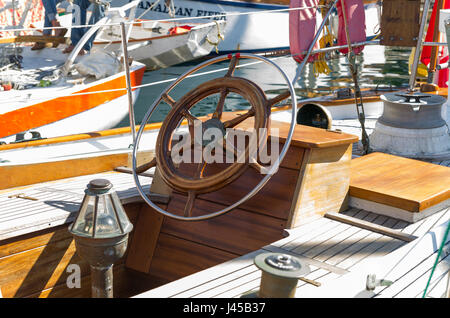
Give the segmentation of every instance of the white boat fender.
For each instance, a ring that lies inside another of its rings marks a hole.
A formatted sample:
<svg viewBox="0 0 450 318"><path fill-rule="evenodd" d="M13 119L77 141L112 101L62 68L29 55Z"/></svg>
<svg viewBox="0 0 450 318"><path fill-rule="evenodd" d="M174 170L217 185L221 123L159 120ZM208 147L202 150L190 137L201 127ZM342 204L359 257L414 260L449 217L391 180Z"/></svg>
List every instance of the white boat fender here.
<svg viewBox="0 0 450 318"><path fill-rule="evenodd" d="M104 51L100 49L93 49L89 54L82 57L77 64L74 65L74 67L81 75L88 76L95 76L96 79L99 79L111 76L121 71L121 66L120 62L117 57L110 53Z"/></svg>

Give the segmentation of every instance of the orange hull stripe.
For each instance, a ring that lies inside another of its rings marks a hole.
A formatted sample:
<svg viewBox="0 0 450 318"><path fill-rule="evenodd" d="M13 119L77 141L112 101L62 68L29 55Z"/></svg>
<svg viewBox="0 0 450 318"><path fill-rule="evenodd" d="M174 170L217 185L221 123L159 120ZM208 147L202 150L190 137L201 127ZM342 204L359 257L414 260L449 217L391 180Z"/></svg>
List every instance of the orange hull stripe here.
<svg viewBox="0 0 450 318"><path fill-rule="evenodd" d="M117 91L93 94L72 96L66 96L60 97L19 109L0 115L0 137L4 137L46 125L63 119L93 108L126 94L126 90L122 91ZM77 92L76 93L94 92L97 91L117 89L126 87L125 75L109 81ZM145 67L143 67L130 73L131 83L132 86L141 85Z"/></svg>

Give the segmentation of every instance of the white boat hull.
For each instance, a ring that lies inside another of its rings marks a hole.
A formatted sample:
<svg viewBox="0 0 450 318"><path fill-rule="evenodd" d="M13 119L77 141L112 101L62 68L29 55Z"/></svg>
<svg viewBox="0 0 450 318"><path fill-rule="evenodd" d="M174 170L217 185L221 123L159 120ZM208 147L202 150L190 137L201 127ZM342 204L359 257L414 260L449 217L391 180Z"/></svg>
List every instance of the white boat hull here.
<svg viewBox="0 0 450 318"><path fill-rule="evenodd" d="M194 60L210 54L221 41L218 35L224 35L225 22L223 21L205 23L193 25L193 28L186 32L173 35L166 35L167 31L176 24L172 23L166 23L155 21L145 21L141 24L137 24L133 26L130 39L128 43L128 50L129 54L133 59L145 64L148 70L154 70ZM98 35L94 43L95 47L106 48L110 51L115 51L120 52L122 48L120 36L112 37L111 34L120 34L120 29L112 30L106 27L105 32ZM159 28L163 30L162 35L150 30Z"/></svg>
<svg viewBox="0 0 450 318"><path fill-rule="evenodd" d="M227 24L225 30L226 38L218 47L221 54L238 51L249 52L259 52L289 49L289 15L288 6L272 4L235 1L213 0L175 0L175 18L198 18L204 16L216 16L213 20L225 20ZM378 31L378 11L375 4L370 4L365 6L366 14L366 34L369 39ZM161 1L141 17L147 19L170 19L169 10L165 4ZM137 7L136 16L139 17L154 4L154 0L142 0ZM128 0L112 0L112 6L120 6L126 4ZM189 20L179 20L180 25ZM332 20L337 23L337 14L336 18ZM321 20L320 13L317 20ZM280 12L273 10L286 10Z"/></svg>
<svg viewBox="0 0 450 318"><path fill-rule="evenodd" d="M263 51L289 48L289 36L288 11L270 13L265 11L285 9L289 7L282 5L276 5L260 3L253 3L226 1L205 1L175 0L175 17L184 18L195 18L205 16L217 15L216 20L226 20L225 35L226 33L225 41L221 42L218 47L220 53L239 51ZM144 19L170 19L168 8L162 1L142 17ZM136 16L138 17L147 9L152 5L153 1L142 0L138 6ZM112 6L120 6L126 4L128 0L112 0ZM187 23L186 19L178 21L181 25ZM219 16L222 14L233 14L228 16ZM251 12L259 12L256 14L247 14Z"/></svg>
<svg viewBox="0 0 450 318"><path fill-rule="evenodd" d="M46 138L106 129L114 127L126 117L129 109L127 92L125 88L125 71L98 80L86 77L84 83L71 83L62 78L48 87L34 87L22 89L14 89L2 92L0 99L0 142L16 142L16 134L32 131L38 131L42 138ZM23 72L33 72L33 68L44 71L48 65L57 65L61 54L58 49L46 49L37 53L25 48L22 53L25 61L31 61L23 64ZM130 67L130 75L133 87L141 84L145 66L139 62L134 62ZM132 93L134 103L138 96L140 89L135 89ZM95 93L102 90L102 93Z"/></svg>

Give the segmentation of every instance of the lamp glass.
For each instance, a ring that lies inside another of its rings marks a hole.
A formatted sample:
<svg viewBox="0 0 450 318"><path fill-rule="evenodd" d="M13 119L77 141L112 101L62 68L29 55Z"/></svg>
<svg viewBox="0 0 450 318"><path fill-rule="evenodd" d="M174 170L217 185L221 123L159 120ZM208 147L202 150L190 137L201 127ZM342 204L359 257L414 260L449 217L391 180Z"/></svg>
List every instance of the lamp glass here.
<svg viewBox="0 0 450 318"><path fill-rule="evenodd" d="M132 227L116 193L113 191L101 194L94 194L87 190L80 208L78 216L70 229L73 234L86 237L99 238L113 238L127 233L131 231Z"/></svg>

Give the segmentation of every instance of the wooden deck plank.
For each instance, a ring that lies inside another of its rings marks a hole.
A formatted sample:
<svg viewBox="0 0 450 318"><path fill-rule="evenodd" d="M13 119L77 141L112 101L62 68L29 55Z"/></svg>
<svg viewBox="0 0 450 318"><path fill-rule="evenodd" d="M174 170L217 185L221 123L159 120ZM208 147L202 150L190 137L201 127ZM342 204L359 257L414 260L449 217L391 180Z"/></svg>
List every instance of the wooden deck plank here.
<svg viewBox="0 0 450 318"><path fill-rule="evenodd" d="M260 272L257 268L253 268L253 256L247 259L246 266L240 266L232 260L227 265L206 270L202 276L192 275L196 278L191 278L192 284L187 284L177 281L181 292L175 297L218 297L222 298L231 297L242 297L242 295L258 289L260 281ZM341 258L342 250L330 257L326 257L323 253L321 260L326 259L328 265L334 264L340 268L344 268L351 269L364 262L369 261L374 257L386 255L407 243L363 229L358 229L353 235L349 235L346 239L350 244L345 250L350 257ZM337 274L325 269L312 266L313 271L304 277L322 282L324 286L335 279L341 277L343 273ZM374 222L393 228L404 226L405 222L381 216L374 220ZM299 281L296 297L309 297L310 291L314 291L319 288ZM266 246L272 248L272 251L281 251L286 243L286 238L281 240L285 244L273 244ZM237 271L229 271L226 266L233 265L238 268ZM409 228L407 226L402 229L406 231L410 230L415 231L419 227ZM309 224L310 232L314 233L314 226ZM240 275L239 270L241 274L247 271L250 276ZM159 292L157 297L167 297ZM170 283L166 288L173 290ZM216 275L210 275L213 269ZM320 228L320 221L315 224ZM198 277L204 282L197 282ZM428 225L436 224L435 220ZM188 282L183 277L184 283ZM363 244L358 246L358 242ZM293 253L293 251L287 251L286 252ZM335 247L340 246L337 243ZM370 216L373 218L374 214Z"/></svg>
<svg viewBox="0 0 450 318"><path fill-rule="evenodd" d="M260 283L260 275L259 277L245 283L224 293L218 295L217 294L215 298L243 298L247 295L251 294L255 295L259 289Z"/></svg>
<svg viewBox="0 0 450 318"><path fill-rule="evenodd" d="M375 239L371 242L353 254L337 263L338 266L351 271L353 267L363 261L372 257L380 257L385 255L389 253L393 250L407 243L397 240L387 236L381 235ZM371 240L375 237L371 236Z"/></svg>
<svg viewBox="0 0 450 318"><path fill-rule="evenodd" d="M377 233L365 229L362 229L353 236L349 237L345 240L338 246L337 245L333 253L335 255L327 254L325 258L324 255L319 255L314 258L333 265L341 264L345 259L352 257L352 255L359 254L359 258L370 256L370 253L365 253L364 247L365 248L376 241L378 239L384 235ZM384 224L390 222L395 222L395 220L386 218L381 216L375 220L378 223ZM355 263L357 261L354 257Z"/></svg>
<svg viewBox="0 0 450 318"><path fill-rule="evenodd" d="M394 284L386 288L376 296L378 297L389 298L399 297L413 297L418 293L415 291L424 291L428 279L431 272L431 269L435 261L437 254L434 253L420 260L420 263L416 264L407 265L411 267L405 269L405 274L397 279ZM444 266L439 266L436 270L433 276L435 277L448 272L449 268L444 263ZM450 255L439 261L445 263L450 261ZM409 287L410 291L406 292Z"/></svg>
<svg viewBox="0 0 450 318"><path fill-rule="evenodd" d="M251 284L252 287L256 281L258 288L262 273L256 266L250 266L253 270L248 274L244 276L239 279L232 280L228 280L226 284L219 285L214 288L204 293L197 295L197 297L206 298L224 298L233 297L233 295L242 294L246 293L249 289L247 284Z"/></svg>
<svg viewBox="0 0 450 318"><path fill-rule="evenodd" d="M132 175L113 172L108 172L97 174L77 177L48 182L0 191L0 240L2 240L16 236L72 222L84 194L84 190L91 179L104 178L110 180L119 197L123 203L128 203L133 202L140 197L135 187L134 180ZM34 201L18 198L8 198L9 195L23 193L28 196L39 199ZM150 178L140 178L144 188L148 190L151 180Z"/></svg>
<svg viewBox="0 0 450 318"><path fill-rule="evenodd" d="M427 292L426 298L432 297L435 298L442 298L446 291L447 277L449 270L448 264L449 260L448 257L444 263L440 262L439 264L444 265L437 268L434 273L431 282L430 287L436 287L432 292L429 289ZM398 293L391 297L396 298L413 298L422 297L431 272L431 268L418 277L402 290Z"/></svg>
<svg viewBox="0 0 450 318"><path fill-rule="evenodd" d="M290 231L293 235L282 241L282 244L275 243L271 244L274 245L279 246L286 250L291 250L302 243L302 242L306 242L310 239L319 235L340 225L340 223L332 220L328 220L324 221L326 218L322 218L319 223L314 222L309 228L310 224L304 225L300 227ZM349 212L352 215L358 214L361 210L353 209ZM305 227L311 230L304 230Z"/></svg>
<svg viewBox="0 0 450 318"><path fill-rule="evenodd" d="M365 291L365 285L366 279L368 274L375 274L378 279L382 278L389 280L396 281L408 271L423 260L425 254L437 252L436 243L442 240L447 224L442 225L434 228L430 232L414 241L406 244L388 255L384 257L371 257L360 263L351 270L351 272L336 279L330 282L320 290L310 293L310 297L354 297L358 295L368 297L374 296L376 294ZM374 292L379 293L383 291L384 287L378 287ZM346 288L342 288L345 284Z"/></svg>
<svg viewBox="0 0 450 318"><path fill-rule="evenodd" d="M447 221L450 217L450 208L446 208L441 211L430 216L425 219L420 225L420 226L413 230L411 234L419 237L423 235L428 232L432 228Z"/></svg>
<svg viewBox="0 0 450 318"><path fill-rule="evenodd" d="M318 234L313 237L311 237L306 241L295 241L295 247L291 250L298 254L303 254L312 248L324 242L334 236L352 227L350 225L337 222L339 225L330 230L326 229L322 229ZM357 213L361 215L368 213L365 211L361 211Z"/></svg>
<svg viewBox="0 0 450 318"><path fill-rule="evenodd" d="M411 235L409 235L400 231L390 229L381 225L378 225L366 220L362 220L357 218L354 218L340 214L330 212L326 214L325 213L325 217L340 221L349 224L365 229L369 229L374 232L376 232L398 239L402 240L406 242L410 242L416 239L418 237Z"/></svg>
<svg viewBox="0 0 450 318"><path fill-rule="evenodd" d="M175 297L179 298L200 297L205 297L205 293L209 292L214 289L218 286L223 286L230 282L241 279L249 275L258 270L253 265L249 265L236 271L232 272L225 276L220 277L215 280L207 282L203 284L187 290L183 292L176 295Z"/></svg>
<svg viewBox="0 0 450 318"><path fill-rule="evenodd" d="M189 289L197 287L225 276L233 272L251 265L255 257L266 251L262 250L258 250L234 259L205 270L196 273L151 290L136 296L138 298L146 298L175 297L179 294L184 292Z"/></svg>
<svg viewBox="0 0 450 318"><path fill-rule="evenodd" d="M303 253L304 256L310 257L316 259L320 254L323 258L327 255L333 255L334 251L333 248L335 249L339 244L339 248L344 248L343 244L342 242L349 238L357 234L361 229L353 226L346 229L338 234L333 236ZM365 220L369 222L377 217L374 215L367 215Z"/></svg>
<svg viewBox="0 0 450 318"><path fill-rule="evenodd" d="M323 261L332 264L339 264L340 261L346 258L351 256L356 253L364 247L374 241L378 236L369 236L374 233L372 231L355 227L353 234L346 237L341 241L337 244L333 246L325 253L318 254L315 259ZM373 221L376 224L383 224L390 220L378 215Z"/></svg>
<svg viewBox="0 0 450 318"><path fill-rule="evenodd" d="M321 283L321 286L321 287L319 287L314 286L310 284L300 282L300 283L297 287L297 289L295 297L298 298L309 298L309 296L311 292L315 292L317 288L321 288L323 286L327 286L326 285L328 282L341 276L335 273L333 273L327 272L321 269L319 269L306 276L309 279L311 279Z"/></svg>
<svg viewBox="0 0 450 318"><path fill-rule="evenodd" d="M292 229L286 229L285 232L289 235L284 238L270 244L271 246L280 247L290 243L297 239L299 239L303 236L308 235L314 231L328 224L332 224L332 221L322 217L318 217L320 218L315 219L308 223L304 224Z"/></svg>
<svg viewBox="0 0 450 318"><path fill-rule="evenodd" d="M337 250L332 257L329 256L332 252L325 255L319 255L314 258L316 259L331 264L342 266L348 266L343 260L351 264L349 267L353 266L367 257L370 257L370 253L365 254L357 253L365 247L368 244L373 243L376 237L382 237L382 235L365 229L361 229L353 235L348 237L351 242L348 247L342 246L340 245L336 246ZM310 274L306 277L320 282L324 285L334 279L338 278L343 275L325 271L320 269ZM310 291L314 292L316 288L307 284L298 284L296 297L307 297ZM377 221L382 224L388 222L392 224L396 222L396 220L391 218L387 218L383 216L378 216ZM365 235L366 242L360 242L360 245L357 244L359 240L356 234Z"/></svg>
<svg viewBox="0 0 450 318"><path fill-rule="evenodd" d="M450 285L449 278L449 273L448 271L440 275L433 276L429 289L427 293L426 298L446 298L447 288L449 282ZM423 290L422 292L418 293L413 297L415 298L422 298L423 294Z"/></svg>

